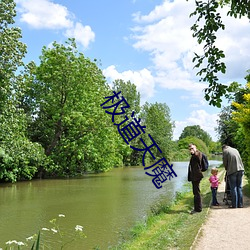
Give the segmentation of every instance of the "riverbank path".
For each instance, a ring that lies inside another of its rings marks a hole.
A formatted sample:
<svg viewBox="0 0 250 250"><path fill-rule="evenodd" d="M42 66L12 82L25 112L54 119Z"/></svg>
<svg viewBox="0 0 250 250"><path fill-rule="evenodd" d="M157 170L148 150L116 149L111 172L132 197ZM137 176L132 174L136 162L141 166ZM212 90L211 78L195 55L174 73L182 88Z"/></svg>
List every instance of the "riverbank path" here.
<svg viewBox="0 0 250 250"><path fill-rule="evenodd" d="M243 202L245 207L235 209L229 208L223 200L225 197L225 181L221 181L223 182L219 185L217 199L221 206L215 207L210 207L208 211L208 216L206 221L201 228L191 248L193 250L210 250L214 249L218 250L222 249L241 250L250 250L250 238L249 234L250 230L250 198L244 196ZM243 180L243 185L245 183Z"/></svg>

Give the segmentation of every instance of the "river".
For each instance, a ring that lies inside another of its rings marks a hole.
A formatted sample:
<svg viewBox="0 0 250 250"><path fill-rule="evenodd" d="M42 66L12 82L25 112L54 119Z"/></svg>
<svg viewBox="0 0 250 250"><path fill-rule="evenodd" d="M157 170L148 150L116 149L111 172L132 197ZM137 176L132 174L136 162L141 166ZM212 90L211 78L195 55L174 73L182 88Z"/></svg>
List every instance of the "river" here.
<svg viewBox="0 0 250 250"><path fill-rule="evenodd" d="M88 237L82 240L76 240L63 249L79 250L92 249L98 246L102 249L107 249L109 246L117 244L122 232L124 232L134 225L136 221L140 221L144 219L150 209L151 206L163 199L168 199L170 203L175 195L176 191L183 191L183 186L186 182L188 162L173 162L174 168L177 176L170 181L163 182L161 189L157 189L152 183L152 177L146 175L144 169L139 167L116 168L111 171L106 173L87 175L83 178L73 179L35 180L29 181L19 182L15 184L0 184L0 248L6 249L5 241L14 240L25 242L26 238L36 233L43 228L52 228L53 226L49 221L54 218L56 218L62 232L66 233L65 240L69 240L68 236L72 237L75 231L75 226L79 225L83 226L83 231ZM51 231L42 231L43 235L41 240L46 240L47 245L51 244L50 241L56 241L60 239L59 234ZM212 160L209 165L218 166L222 161ZM31 249L24 247L20 249ZM59 249L54 247L50 249Z"/></svg>

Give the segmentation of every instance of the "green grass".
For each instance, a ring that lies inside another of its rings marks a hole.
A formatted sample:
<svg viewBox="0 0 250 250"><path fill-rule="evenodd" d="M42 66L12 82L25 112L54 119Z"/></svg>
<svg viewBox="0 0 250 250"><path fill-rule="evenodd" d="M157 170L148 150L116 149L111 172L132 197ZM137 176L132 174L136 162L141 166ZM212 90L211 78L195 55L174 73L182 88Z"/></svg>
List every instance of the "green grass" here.
<svg viewBox="0 0 250 250"><path fill-rule="evenodd" d="M191 191L191 182L186 187L186 191L182 193L177 193L175 199L171 205L164 205L164 203L158 204L158 206L151 209L151 213L144 222L137 223L134 227L118 246L109 248L115 250L144 250L155 249L159 250L168 249L190 249L195 239L200 228L206 219L211 200L210 184L207 177L201 181L201 188L203 208L203 212L192 215L189 214L193 207L193 195Z"/></svg>

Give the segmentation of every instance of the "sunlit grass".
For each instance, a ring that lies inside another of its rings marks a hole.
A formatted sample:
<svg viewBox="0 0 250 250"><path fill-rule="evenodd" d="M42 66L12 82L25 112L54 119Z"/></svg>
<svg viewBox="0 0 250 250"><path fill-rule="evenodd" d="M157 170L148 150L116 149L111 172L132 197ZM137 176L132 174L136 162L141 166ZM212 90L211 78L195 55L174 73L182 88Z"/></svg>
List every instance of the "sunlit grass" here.
<svg viewBox="0 0 250 250"><path fill-rule="evenodd" d="M180 193L176 193L174 201L170 204L162 202L158 205L151 208L151 212L143 222L138 222L118 246L112 247L109 249L120 249L133 250L144 249L142 250L151 249L190 249L200 228L204 222L206 218L210 204L211 199L210 184L207 177L201 181L201 188L203 208L203 212L192 215L189 214L193 207L193 195L191 191L191 183L188 183L185 187L185 191ZM223 174L221 170L221 179Z"/></svg>

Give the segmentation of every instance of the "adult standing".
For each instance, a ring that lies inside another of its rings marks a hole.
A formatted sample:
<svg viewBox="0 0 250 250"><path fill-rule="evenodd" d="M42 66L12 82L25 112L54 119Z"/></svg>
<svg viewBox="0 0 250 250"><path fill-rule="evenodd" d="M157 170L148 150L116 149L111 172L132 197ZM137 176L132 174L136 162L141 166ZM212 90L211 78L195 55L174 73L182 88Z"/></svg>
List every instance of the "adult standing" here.
<svg viewBox="0 0 250 250"><path fill-rule="evenodd" d="M232 200L231 208L242 208L243 206L242 184L242 179L244 172L244 165L243 165L241 157L237 149L234 148L227 145L223 145L222 147L223 153L223 164L227 173L228 181L229 181L230 189Z"/></svg>
<svg viewBox="0 0 250 250"><path fill-rule="evenodd" d="M201 169L202 152L199 151L193 143L189 144L189 148L191 155L190 161L188 169L188 181L191 181L192 185L193 192L194 198L194 208L191 212L191 214L192 214L203 211L202 210L202 205L200 189L200 182L203 177L203 175Z"/></svg>

